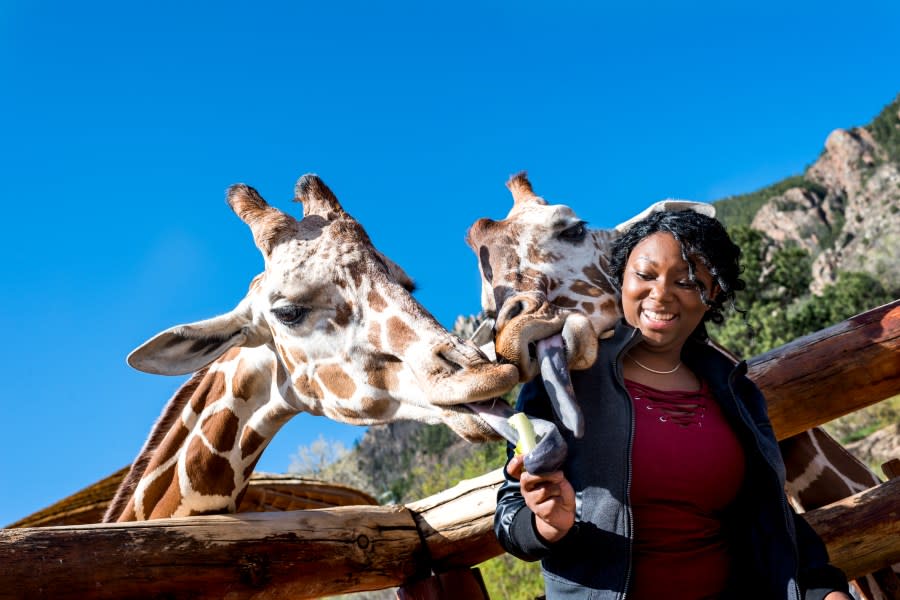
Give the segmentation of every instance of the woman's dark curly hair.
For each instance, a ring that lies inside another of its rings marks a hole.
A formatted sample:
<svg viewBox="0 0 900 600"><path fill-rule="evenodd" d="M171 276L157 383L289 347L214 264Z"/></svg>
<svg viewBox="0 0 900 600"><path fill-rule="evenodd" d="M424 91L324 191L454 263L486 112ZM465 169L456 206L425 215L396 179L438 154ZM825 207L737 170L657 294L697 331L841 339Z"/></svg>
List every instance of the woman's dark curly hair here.
<svg viewBox="0 0 900 600"><path fill-rule="evenodd" d="M711 309L706 312L698 334L705 338L704 322L722 323L724 319L722 311L727 301L734 308L735 293L747 287L739 276L741 272L740 261L741 250L729 237L724 227L717 219L690 210L656 212L631 226L624 234L613 243L610 260L611 275L617 287L621 291L626 263L634 247L648 236L658 232L670 233L681 246L682 258L688 263L690 280L698 285L702 301ZM714 299L708 297L709 292L697 281L695 272L698 261L707 268L719 290Z"/></svg>

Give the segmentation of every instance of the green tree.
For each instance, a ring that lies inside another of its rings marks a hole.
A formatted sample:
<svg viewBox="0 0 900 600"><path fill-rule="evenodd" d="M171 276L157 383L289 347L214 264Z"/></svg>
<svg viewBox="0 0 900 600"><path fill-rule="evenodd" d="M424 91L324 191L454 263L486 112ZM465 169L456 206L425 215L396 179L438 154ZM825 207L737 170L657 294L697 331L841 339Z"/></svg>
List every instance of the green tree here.
<svg viewBox="0 0 900 600"><path fill-rule="evenodd" d="M801 335L814 332L842 321L852 316L893 300L889 293L877 279L866 273L858 272L840 272L834 284L827 286L820 297L810 297L801 307L792 318L793 328Z"/></svg>
<svg viewBox="0 0 900 600"><path fill-rule="evenodd" d="M900 95L895 100L886 106L867 128L872 134L877 143L887 152L889 160L896 161L900 161Z"/></svg>
<svg viewBox="0 0 900 600"><path fill-rule="evenodd" d="M765 297L778 303L782 306L786 306L807 293L811 278L810 270L811 266L811 257L807 251L795 245L789 245L774 251L770 263L770 270L764 277L762 284L765 291Z"/></svg>
<svg viewBox="0 0 900 600"><path fill-rule="evenodd" d="M746 290L741 294L745 302L750 303L758 301L760 282L762 277L766 251L766 235L745 225L739 225L729 229L729 234L732 240L741 250L741 261L742 271L741 276L747 285Z"/></svg>
<svg viewBox="0 0 900 600"><path fill-rule="evenodd" d="M729 233L732 239L741 249L742 277L747 285L746 291L739 293L736 303L739 310L730 312L722 325L710 325L710 333L716 341L738 355L747 358L788 342L798 335L790 316L790 307L806 294L811 278L810 274L811 258L805 250L795 245L779 247L765 234L746 226L734 226Z"/></svg>

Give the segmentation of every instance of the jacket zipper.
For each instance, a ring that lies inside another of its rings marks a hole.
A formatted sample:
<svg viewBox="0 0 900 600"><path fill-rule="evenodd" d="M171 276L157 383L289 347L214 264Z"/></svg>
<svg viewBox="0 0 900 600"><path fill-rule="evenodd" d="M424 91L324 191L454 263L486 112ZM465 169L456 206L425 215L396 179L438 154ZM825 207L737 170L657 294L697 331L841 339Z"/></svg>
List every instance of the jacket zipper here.
<svg viewBox="0 0 900 600"><path fill-rule="evenodd" d="M628 518L628 558L622 595L621 600L627 599L633 564L633 552L634 522L630 496L633 469L632 458L633 441L635 432L636 419L628 391L624 383L624 377L621 366L622 358L627 350L634 345L640 330L635 330L629 343L625 345L617 357L615 365L617 383L627 399L626 406L630 416L630 429L627 448L625 501Z"/></svg>

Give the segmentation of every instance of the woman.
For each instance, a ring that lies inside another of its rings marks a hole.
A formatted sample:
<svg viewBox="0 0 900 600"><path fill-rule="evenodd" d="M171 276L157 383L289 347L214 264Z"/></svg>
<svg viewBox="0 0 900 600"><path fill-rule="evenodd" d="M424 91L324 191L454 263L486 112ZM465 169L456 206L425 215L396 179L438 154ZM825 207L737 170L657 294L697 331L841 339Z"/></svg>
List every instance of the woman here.
<svg viewBox="0 0 900 600"><path fill-rule="evenodd" d="M571 373L575 391L585 415L586 433L580 440L568 436L569 455L561 471L539 476L523 472L522 457L511 457L499 495L494 528L504 549L525 560L542 560L548 598L731 599L849 600L844 573L829 565L825 547L807 523L790 509L784 494L784 467L760 391L745 377L746 363L736 365L706 342L705 321L722 322L722 309L745 284L740 278L739 251L718 221L691 211L656 213L633 225L613 246L611 268L620 290L623 316L612 338L604 340L593 368ZM531 382L521 391L517 409L537 418L554 419L548 398L540 382Z"/></svg>

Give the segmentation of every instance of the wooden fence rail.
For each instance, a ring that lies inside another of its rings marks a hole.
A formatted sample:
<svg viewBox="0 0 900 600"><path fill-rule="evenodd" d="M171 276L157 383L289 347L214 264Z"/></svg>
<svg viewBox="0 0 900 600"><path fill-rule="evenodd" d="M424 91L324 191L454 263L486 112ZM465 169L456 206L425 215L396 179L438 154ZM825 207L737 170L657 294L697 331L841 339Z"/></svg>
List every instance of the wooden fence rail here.
<svg viewBox="0 0 900 600"><path fill-rule="evenodd" d="M0 530L0 596L57 598L193 598L268 599L307 598L400 585L416 575L474 564L502 552L492 532L494 498L502 476L499 470L408 506L363 506L277 513L259 513L160 520L134 524L90 525ZM854 578L900 560L900 480L893 480L852 497L803 515L826 541L833 562ZM420 542L419 530L424 532L425 547Z"/></svg>
<svg viewBox="0 0 900 600"><path fill-rule="evenodd" d="M766 395L770 417L777 437L784 439L900 393L900 299L856 316L836 325L796 340L749 360L749 376Z"/></svg>
<svg viewBox="0 0 900 600"><path fill-rule="evenodd" d="M0 530L0 597L53 598L303 598L396 586L428 572L471 566L502 552L491 530L500 471L496 471L406 506L363 506L290 512L198 517L123 524L73 526ZM776 434L781 439L900 392L900 300L751 360L750 373L766 394ZM894 479L850 498L803 514L827 543L833 561L854 578L900 561L900 479Z"/></svg>

